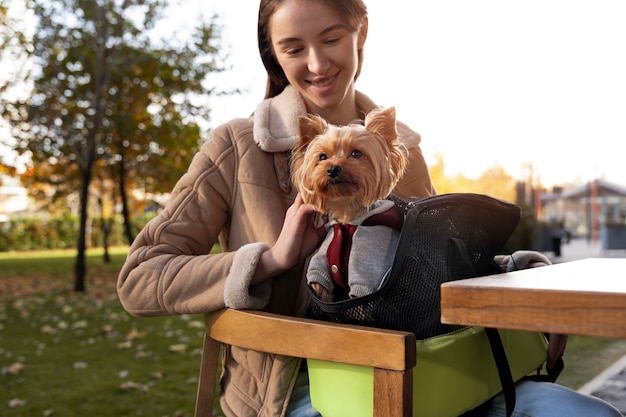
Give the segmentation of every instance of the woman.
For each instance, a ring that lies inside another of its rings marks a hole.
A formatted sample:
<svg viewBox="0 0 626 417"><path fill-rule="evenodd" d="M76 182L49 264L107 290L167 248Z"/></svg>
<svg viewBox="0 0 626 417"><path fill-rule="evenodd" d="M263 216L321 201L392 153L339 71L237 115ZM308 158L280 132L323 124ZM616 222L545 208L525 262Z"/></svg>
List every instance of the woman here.
<svg viewBox="0 0 626 417"><path fill-rule="evenodd" d="M170 202L162 213L144 228L133 244L119 278L118 292L125 309L136 315L190 314L205 313L228 307L260 309L281 314L302 316L307 302L307 291L302 275L305 259L321 241L324 231L313 226L313 211L296 193L290 181L289 151L297 136L297 118L313 112L336 124L346 124L363 117L377 105L354 88L360 72L368 27L366 6L359 0L261 0L258 30L260 54L269 76L266 97L250 118L233 120L215 129L172 192ZM310 406L306 374L301 359L271 355L227 346L224 353L221 405L226 416L319 416ZM402 197L422 197L435 194L420 147L420 135L398 122L399 136L409 150L411 157L408 170L394 192ZM220 254L208 255L217 240L224 251Z"/></svg>

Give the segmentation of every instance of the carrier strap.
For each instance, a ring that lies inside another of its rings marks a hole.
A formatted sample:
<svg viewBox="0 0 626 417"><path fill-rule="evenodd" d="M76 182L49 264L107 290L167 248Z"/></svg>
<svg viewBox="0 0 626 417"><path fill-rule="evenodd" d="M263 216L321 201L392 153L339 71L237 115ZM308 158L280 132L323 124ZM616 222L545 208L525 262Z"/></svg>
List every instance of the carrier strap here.
<svg viewBox="0 0 626 417"><path fill-rule="evenodd" d="M493 328L485 328L485 332L489 340L491 348L496 365L503 390L506 406L506 413L507 417L511 416L515 408L516 398L515 387L506 354L498 330Z"/></svg>
<svg viewBox="0 0 626 417"><path fill-rule="evenodd" d="M498 373L506 403L506 413L507 417L511 416L514 410L516 401L515 386L506 354L500 335L497 329L491 328L484 328L485 332L488 338ZM449 248L448 267L452 269L451 265L454 254L460 257L466 271L470 273L470 276L477 276L472 262L469 256L463 240L452 238ZM449 271L452 275L455 271Z"/></svg>

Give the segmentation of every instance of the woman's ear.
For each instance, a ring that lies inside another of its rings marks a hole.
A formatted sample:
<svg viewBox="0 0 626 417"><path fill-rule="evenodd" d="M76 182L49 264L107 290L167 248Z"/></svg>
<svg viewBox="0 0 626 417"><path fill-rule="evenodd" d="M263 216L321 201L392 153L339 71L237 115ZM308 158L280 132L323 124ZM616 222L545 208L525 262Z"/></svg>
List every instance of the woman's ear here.
<svg viewBox="0 0 626 417"><path fill-rule="evenodd" d="M368 30L368 18L367 16L363 17L363 18L361 26L359 30L358 41L358 49L362 49L364 46L365 42L367 38Z"/></svg>

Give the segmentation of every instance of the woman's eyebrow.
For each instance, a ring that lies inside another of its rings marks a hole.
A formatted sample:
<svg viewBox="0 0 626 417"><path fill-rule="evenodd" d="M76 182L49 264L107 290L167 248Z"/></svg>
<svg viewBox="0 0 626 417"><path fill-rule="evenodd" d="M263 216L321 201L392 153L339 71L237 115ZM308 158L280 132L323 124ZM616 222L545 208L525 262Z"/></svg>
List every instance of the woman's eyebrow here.
<svg viewBox="0 0 626 417"><path fill-rule="evenodd" d="M324 35L335 30L343 29L347 29L346 25L338 23L330 26L324 29L320 34L320 35Z"/></svg>
<svg viewBox="0 0 626 417"><path fill-rule="evenodd" d="M347 29L346 25L338 23L330 26L321 31L319 35L321 36L326 34L335 30L343 29ZM282 45L290 43L299 41L300 39L296 37L286 37L288 38L283 38L277 41L277 45Z"/></svg>

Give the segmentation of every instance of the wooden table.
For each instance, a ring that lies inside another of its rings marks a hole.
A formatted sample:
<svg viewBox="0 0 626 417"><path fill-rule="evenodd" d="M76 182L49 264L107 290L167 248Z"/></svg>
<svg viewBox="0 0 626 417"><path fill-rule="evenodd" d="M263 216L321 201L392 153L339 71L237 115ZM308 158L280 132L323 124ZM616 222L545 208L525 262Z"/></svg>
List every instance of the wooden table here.
<svg viewBox="0 0 626 417"><path fill-rule="evenodd" d="M592 258L501 274L446 283L441 286L441 319L443 323L529 330L567 334L575 334L626 338L626 258Z"/></svg>

